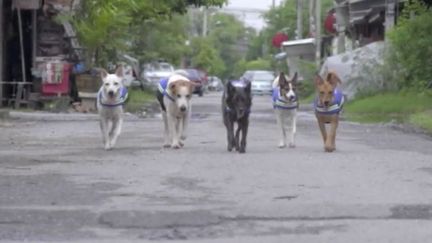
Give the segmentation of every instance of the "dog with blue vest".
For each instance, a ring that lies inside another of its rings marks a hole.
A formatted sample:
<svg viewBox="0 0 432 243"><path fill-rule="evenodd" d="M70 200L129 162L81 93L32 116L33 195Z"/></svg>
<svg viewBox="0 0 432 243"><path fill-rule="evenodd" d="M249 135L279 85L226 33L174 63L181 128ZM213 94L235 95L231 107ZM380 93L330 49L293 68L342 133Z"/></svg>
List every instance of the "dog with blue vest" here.
<svg viewBox="0 0 432 243"><path fill-rule="evenodd" d="M296 148L295 139L297 120L297 113L299 105L298 97L296 91L298 74L297 71L291 79L282 72L275 78L272 87L273 88L272 95L272 100L278 128L279 126L280 137L278 147L281 148L286 148L287 135L288 133L289 145L290 148Z"/></svg>
<svg viewBox="0 0 432 243"><path fill-rule="evenodd" d="M192 93L194 89L194 83L189 80L187 71L182 70L178 70L169 76L160 80L156 96L161 108L164 125L164 147L178 149L184 146L184 142L187 136L188 125L191 115L192 104L191 103Z"/></svg>
<svg viewBox="0 0 432 243"><path fill-rule="evenodd" d="M105 150L110 150L114 147L121 132L123 121L123 108L128 96L128 92L123 82L123 73L122 66L119 66L116 70L114 74L110 74L102 68L100 72L101 73L102 85L97 94L97 108L100 119L100 126Z"/></svg>
<svg viewBox="0 0 432 243"><path fill-rule="evenodd" d="M332 152L336 150L335 140L336 138L336 131L338 127L340 114L343 108L344 103L345 99L341 89L340 88L341 81L337 74L333 72L328 72L324 80L318 73L315 78L316 96L314 103L314 107L315 113L324 143L324 150L327 152ZM329 131L327 131L326 124L330 125Z"/></svg>

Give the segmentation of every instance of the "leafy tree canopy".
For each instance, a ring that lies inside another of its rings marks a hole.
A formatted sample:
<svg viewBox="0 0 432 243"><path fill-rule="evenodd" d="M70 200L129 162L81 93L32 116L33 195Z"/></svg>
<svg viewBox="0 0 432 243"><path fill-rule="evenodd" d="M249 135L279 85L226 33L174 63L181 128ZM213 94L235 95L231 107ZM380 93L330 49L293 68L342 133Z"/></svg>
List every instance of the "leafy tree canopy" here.
<svg viewBox="0 0 432 243"><path fill-rule="evenodd" d="M167 20L177 13L184 14L189 6L220 6L226 2L226 0L89 0L87 1L81 1L80 7L72 18L72 22L76 29L78 37L83 45L87 49L88 59L93 59L93 64L100 65L104 65L107 59L112 60L116 52L127 49L132 45L132 41L135 34L134 32L139 26L146 25L153 25L159 21Z"/></svg>

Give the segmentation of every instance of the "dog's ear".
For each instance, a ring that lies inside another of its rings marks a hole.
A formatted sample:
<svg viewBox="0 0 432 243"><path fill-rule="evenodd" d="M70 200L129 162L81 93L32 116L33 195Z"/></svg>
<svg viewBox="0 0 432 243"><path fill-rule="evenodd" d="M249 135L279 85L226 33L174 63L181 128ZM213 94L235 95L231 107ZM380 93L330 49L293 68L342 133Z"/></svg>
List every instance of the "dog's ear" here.
<svg viewBox="0 0 432 243"><path fill-rule="evenodd" d="M197 85L197 84L191 81L189 81L188 83L187 81L187 86L188 84L190 94L192 94L194 89Z"/></svg>
<svg viewBox="0 0 432 243"><path fill-rule="evenodd" d="M251 93L251 82L248 81L245 87L245 91L249 96Z"/></svg>
<svg viewBox="0 0 432 243"><path fill-rule="evenodd" d="M341 84L341 80L339 78L336 73L333 72L329 72L327 75L326 79L331 85L335 87L339 84Z"/></svg>
<svg viewBox="0 0 432 243"><path fill-rule="evenodd" d="M232 97L235 91L235 87L232 85L231 81L228 81L226 85L226 89L228 97Z"/></svg>
<svg viewBox="0 0 432 243"><path fill-rule="evenodd" d="M115 73L118 77L123 77L123 65L119 65L116 70Z"/></svg>
<svg viewBox="0 0 432 243"><path fill-rule="evenodd" d="M284 86L288 84L288 80L287 82L286 77L284 73L285 72L280 72L279 77L279 86Z"/></svg>
<svg viewBox="0 0 432 243"><path fill-rule="evenodd" d="M176 93L176 85L174 82L170 84L168 88L169 88L170 92L175 95Z"/></svg>
<svg viewBox="0 0 432 243"><path fill-rule="evenodd" d="M296 71L293 77L292 76L291 82L294 84L296 84L298 79L298 74Z"/></svg>
<svg viewBox="0 0 432 243"><path fill-rule="evenodd" d="M100 67L99 71L102 79L105 79L108 75L108 73L105 69L101 68Z"/></svg>
<svg viewBox="0 0 432 243"><path fill-rule="evenodd" d="M324 81L321 76L317 73L316 74L314 80L316 86L322 85L324 82Z"/></svg>

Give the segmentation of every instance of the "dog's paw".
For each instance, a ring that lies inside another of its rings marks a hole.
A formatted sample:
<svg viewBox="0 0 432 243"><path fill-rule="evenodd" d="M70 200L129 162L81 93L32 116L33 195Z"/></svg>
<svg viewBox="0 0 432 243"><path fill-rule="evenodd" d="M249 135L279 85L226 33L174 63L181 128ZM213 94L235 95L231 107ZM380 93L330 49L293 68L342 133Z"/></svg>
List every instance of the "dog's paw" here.
<svg viewBox="0 0 432 243"><path fill-rule="evenodd" d="M184 147L184 142L180 141L179 144L181 147Z"/></svg>
<svg viewBox="0 0 432 243"><path fill-rule="evenodd" d="M286 146L287 145L283 142L280 142L278 146L278 148L285 148Z"/></svg>
<svg viewBox="0 0 432 243"><path fill-rule="evenodd" d="M181 135L180 139L182 140L186 140L187 139L187 135L183 134L184 135Z"/></svg>
<svg viewBox="0 0 432 243"><path fill-rule="evenodd" d="M177 143L176 144L172 144L171 147L171 148L176 149L180 149L181 147L181 145Z"/></svg>
<svg viewBox="0 0 432 243"><path fill-rule="evenodd" d="M324 148L325 152L333 152L335 149L335 147L331 146L325 146Z"/></svg>
<svg viewBox="0 0 432 243"><path fill-rule="evenodd" d="M245 147L240 147L238 150L239 153L245 153L246 151Z"/></svg>
<svg viewBox="0 0 432 243"><path fill-rule="evenodd" d="M105 150L107 151L112 150L112 147L108 144L107 143L104 147Z"/></svg>

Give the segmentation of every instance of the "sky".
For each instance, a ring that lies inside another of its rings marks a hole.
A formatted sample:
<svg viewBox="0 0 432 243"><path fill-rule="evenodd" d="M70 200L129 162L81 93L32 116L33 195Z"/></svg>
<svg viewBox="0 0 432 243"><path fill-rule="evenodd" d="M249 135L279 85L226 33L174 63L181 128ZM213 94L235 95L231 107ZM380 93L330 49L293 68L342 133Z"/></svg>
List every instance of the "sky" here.
<svg viewBox="0 0 432 243"><path fill-rule="evenodd" d="M265 24L261 17L262 11L266 11L266 10L270 9L273 0L228 0L228 5L224 7L228 11L232 12L237 15L239 19L243 20L247 25L255 28L259 30L263 28ZM282 0L274 0L276 5L279 5ZM259 9L261 11L255 11ZM244 12L241 11L244 10Z"/></svg>

